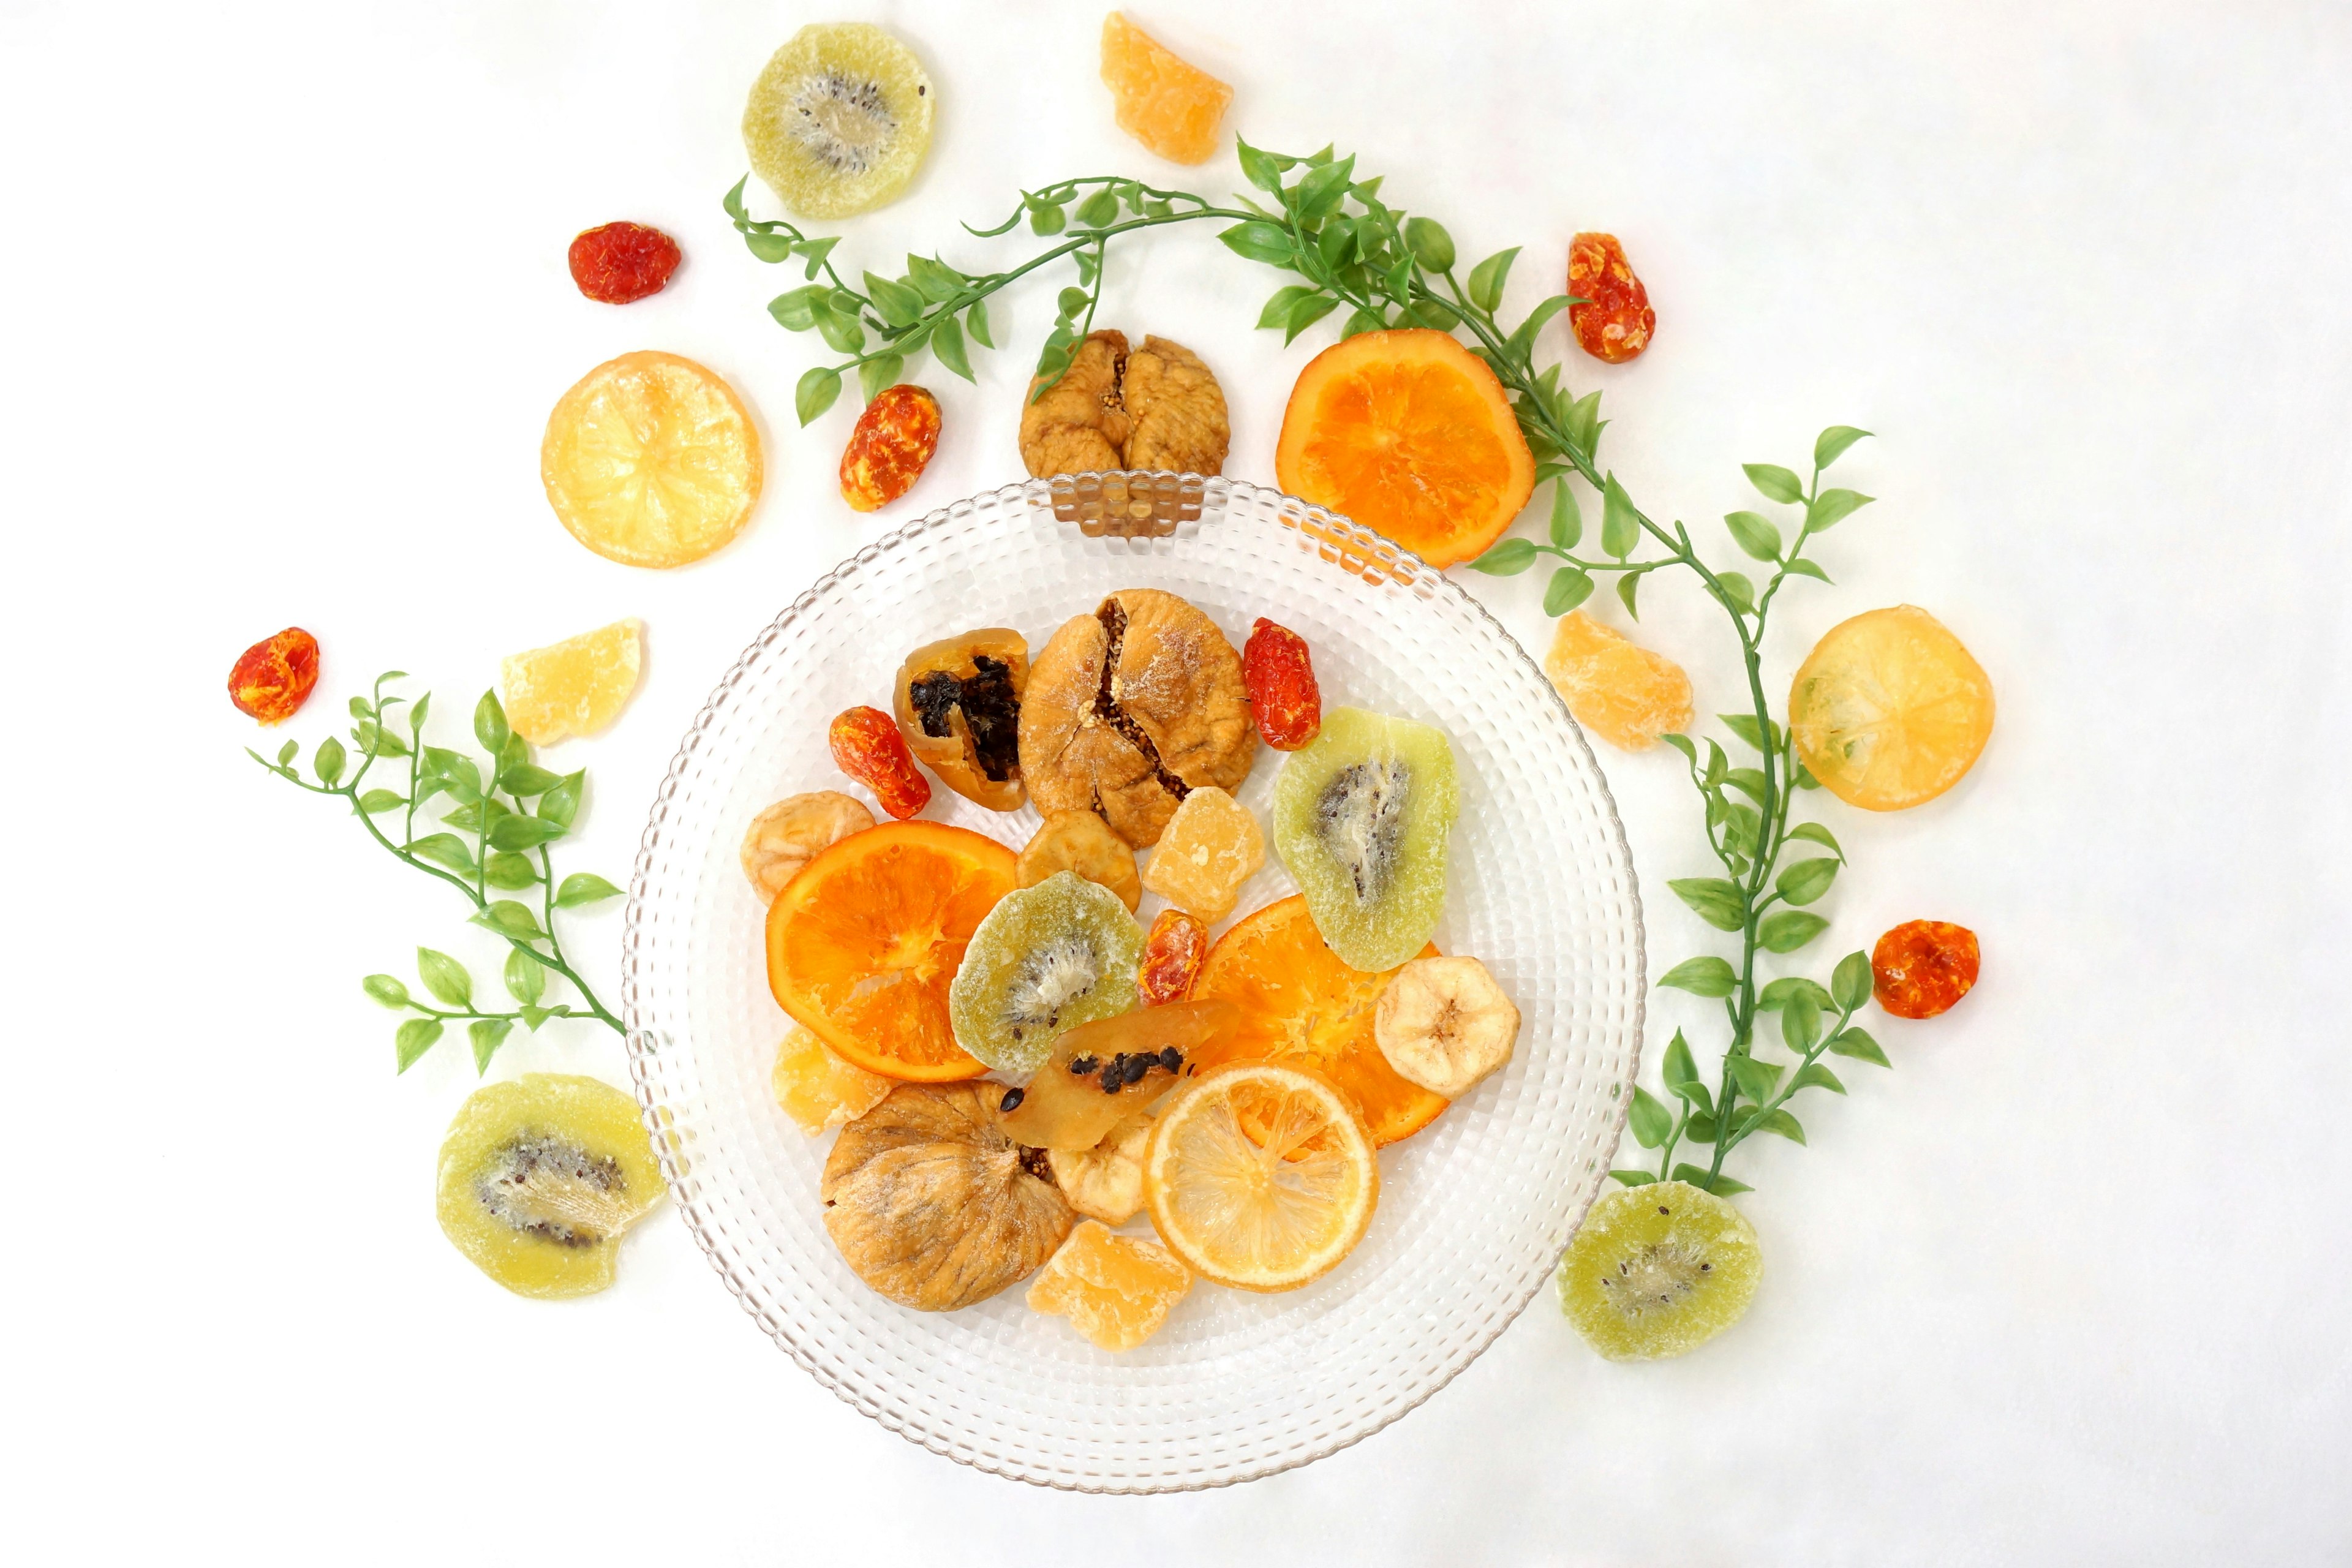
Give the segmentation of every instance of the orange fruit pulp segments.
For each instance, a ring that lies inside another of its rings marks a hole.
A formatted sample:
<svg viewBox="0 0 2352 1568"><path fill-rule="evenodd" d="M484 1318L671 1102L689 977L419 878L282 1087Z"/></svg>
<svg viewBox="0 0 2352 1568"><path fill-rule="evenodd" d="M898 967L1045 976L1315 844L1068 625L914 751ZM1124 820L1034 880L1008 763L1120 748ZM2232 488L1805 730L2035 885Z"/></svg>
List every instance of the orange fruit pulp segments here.
<svg viewBox="0 0 2352 1568"><path fill-rule="evenodd" d="M1425 1126L1451 1103L1399 1076L1380 1051L1372 1031L1375 1006L1395 972L1368 973L1351 968L1332 952L1314 926L1302 895L1266 906L1234 924L1211 950L1192 991L1194 1001L1223 997L1240 1005L1242 1016L1237 1026L1193 1052L1191 1058L1202 1072L1225 1062L1261 1059L1319 1070L1359 1106L1376 1146L1395 1142ZM1438 956L1433 942L1415 956Z"/></svg>
<svg viewBox="0 0 2352 1568"><path fill-rule="evenodd" d="M975 927L1014 883L1014 851L982 835L941 823L887 823L845 837L810 860L771 907L766 931L771 990L783 1010L850 1063L898 1080L945 1081L976 1078L988 1069L956 1044L949 1018L948 991Z"/></svg>
<svg viewBox="0 0 2352 1568"><path fill-rule="evenodd" d="M1363 331L1323 352L1302 371L1286 410L1276 459L1280 488L1379 531L1439 567L1475 558L1507 529L1532 493L1536 464L1501 386L1491 370L1449 334L1428 329Z"/></svg>

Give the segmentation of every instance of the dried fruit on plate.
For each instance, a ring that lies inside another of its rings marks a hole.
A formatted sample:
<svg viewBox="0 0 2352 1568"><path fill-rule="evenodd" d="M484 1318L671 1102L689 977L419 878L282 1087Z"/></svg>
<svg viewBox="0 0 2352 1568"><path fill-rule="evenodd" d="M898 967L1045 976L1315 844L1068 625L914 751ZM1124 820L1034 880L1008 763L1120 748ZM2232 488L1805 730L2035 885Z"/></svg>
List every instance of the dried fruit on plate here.
<svg viewBox="0 0 2352 1568"><path fill-rule="evenodd" d="M1654 334L1656 319L1640 279L1633 272L1615 235L1589 232L1575 235L1570 248L1566 292L1587 302L1569 307L1570 327L1582 351L1606 363L1622 363L1644 352Z"/></svg>
<svg viewBox="0 0 2352 1568"><path fill-rule="evenodd" d="M1161 910L1149 930L1138 984L1143 1006L1155 1008L1189 998L1207 948L1207 929L1203 922L1181 909L1172 908Z"/></svg>
<svg viewBox="0 0 2352 1568"><path fill-rule="evenodd" d="M879 1295L919 1310L954 1310L989 1298L1034 1271L1064 1241L1075 1217L1055 1185L1032 1170L1023 1150L1003 1132L996 1105L1003 1090L991 1084L903 1084L871 1110L845 1126L824 1165L820 1185L825 1227L853 1271Z"/></svg>
<svg viewBox="0 0 2352 1568"><path fill-rule="evenodd" d="M1440 568L1475 557L1506 531L1532 494L1536 463L1495 372L1447 332L1418 329L1362 331L1322 352L1302 371L1288 401L1277 446L1276 470L1280 489L1382 533Z"/></svg>
<svg viewBox="0 0 2352 1568"><path fill-rule="evenodd" d="M948 989L976 929L1013 884L1013 851L983 836L940 823L886 823L840 840L814 858L771 904L766 928L769 982L778 1005L845 1060L893 1079L934 1081L977 1078L988 1068L958 1047L949 1018Z"/></svg>
<svg viewBox="0 0 2352 1568"><path fill-rule="evenodd" d="M1255 721L1265 744L1280 752L1296 751L1319 733L1321 715L1320 695L1307 642L1297 634L1264 617L1257 618L1243 650L1244 676Z"/></svg>
<svg viewBox="0 0 2352 1568"><path fill-rule="evenodd" d="M864 213L895 199L913 178L931 140L935 91L919 58L906 45L881 28L863 22L805 26L772 57L752 87L740 126L751 168L791 212L806 218L835 219Z"/></svg>
<svg viewBox="0 0 2352 1568"><path fill-rule="evenodd" d="M1242 1014L1233 1002L1214 999L1137 1010L1082 1024L1061 1034L1005 1119L1007 1132L1027 1146L1076 1152L1094 1148L1124 1121L1156 1102L1206 1045L1240 1026Z"/></svg>
<svg viewBox="0 0 2352 1568"><path fill-rule="evenodd" d="M961 795L993 811L1016 811L1027 799L1019 767L1018 732L1021 700L1028 680L1029 663L1026 642L1017 631L992 626L919 647L903 661L896 678L893 703L900 732L911 754Z"/></svg>
<svg viewBox="0 0 2352 1568"><path fill-rule="evenodd" d="M1638 752L1654 746L1662 734L1686 732L1693 721L1692 689L1686 674L1674 661L1633 643L1616 631L1576 609L1560 618L1544 664L1545 672L1580 725L1620 749Z"/></svg>
<svg viewBox="0 0 2352 1568"><path fill-rule="evenodd" d="M1143 885L1203 921L1213 924L1233 912L1242 886L1262 868L1265 860L1264 838L1254 816L1223 789L1206 785L1189 792L1168 823L1142 876Z"/></svg>
<svg viewBox="0 0 2352 1568"><path fill-rule="evenodd" d="M1187 601L1156 589L1129 589L1111 595L1092 614L1066 622L1038 654L1024 700L1018 745L1025 783L1041 813L1097 809L1125 841L1138 849L1154 845L1186 792L1207 784L1231 790L1247 777L1257 744L1237 655L1213 621Z"/></svg>
<svg viewBox="0 0 2352 1568"><path fill-rule="evenodd" d="M548 745L569 736L593 734L610 724L633 693L641 670L642 654L639 623L629 618L540 648L505 658L500 665L500 700L512 731L532 745Z"/></svg>
<svg viewBox="0 0 2352 1568"><path fill-rule="evenodd" d="M1604 1358L1616 1361L1660 1359L1685 1353L1734 1324L1748 1310L1760 1279L1763 1262L1754 1229L1728 1202L1686 1183L1668 1181L1609 1191L1595 1203L1562 1258L1558 1279L1563 1309L1582 1337Z"/></svg>
<svg viewBox="0 0 2352 1568"><path fill-rule="evenodd" d="M814 855L846 837L875 826L874 815L864 804L837 791L819 791L793 795L764 808L754 819L740 847L740 860L748 879L765 900L772 901Z"/></svg>
<svg viewBox="0 0 2352 1568"><path fill-rule="evenodd" d="M275 725L292 716L310 697L319 677L319 646L312 635L299 627L289 627L247 648L235 662L228 682L228 692L236 710L266 725Z"/></svg>
<svg viewBox="0 0 2352 1568"><path fill-rule="evenodd" d="M1432 956L1409 961L1395 973L1374 1010L1374 1038L1384 1058L1407 1081L1448 1100L1458 1099L1510 1059L1520 1024L1519 1012L1481 962L1472 957Z"/></svg>
<svg viewBox="0 0 2352 1568"><path fill-rule="evenodd" d="M1218 1283L1255 1291L1283 1291L1305 1286L1334 1268L1364 1236L1376 1206L1381 1181L1371 1137L1350 1098L1322 1075L1293 1066L1244 1059L1191 1079L1163 1108L1146 1148L1143 1185L1153 1225L1171 1250L1192 1272Z"/></svg>
<svg viewBox="0 0 2352 1568"><path fill-rule="evenodd" d="M1040 396L1041 377L1033 380L1020 424L1019 441L1024 463L1033 477L1122 468L1218 475L1229 449L1230 429L1226 404L1215 377L1195 353L1171 341L1150 335L1131 354L1124 333L1104 329L1092 333L1079 345L1065 374Z"/></svg>
<svg viewBox="0 0 2352 1568"><path fill-rule="evenodd" d="M842 460L839 478L842 496L853 510L867 513L898 500L912 487L939 447L942 416L936 397L924 387L902 383L887 388L867 404L856 425Z"/></svg>
<svg viewBox="0 0 2352 1568"><path fill-rule="evenodd" d="M772 1090L779 1105L803 1131L814 1136L866 1113L893 1089L896 1080L866 1070L839 1058L806 1027L795 1026L780 1044L772 1072Z"/></svg>
<svg viewBox="0 0 2352 1568"><path fill-rule="evenodd" d="M1036 886L1059 872L1071 871L1114 892L1132 913L1139 903L1141 886L1132 850L1092 811L1071 811L1048 815L1019 855L1018 881L1023 888Z"/></svg>
<svg viewBox="0 0 2352 1568"><path fill-rule="evenodd" d="M1137 1111L1116 1125L1093 1146L1084 1150L1046 1150L1047 1163L1055 1182L1075 1211L1109 1225L1123 1225L1143 1208L1142 1160L1152 1123L1149 1111Z"/></svg>
<svg viewBox="0 0 2352 1568"><path fill-rule="evenodd" d="M1990 678L1959 640L1926 611L1907 605L1864 613L1835 626L1821 639L1794 677L1789 706L1790 736L1799 760L1822 785L1850 805L1879 811L1904 809L1936 798L1966 775L1988 740L1995 714Z"/></svg>
<svg viewBox="0 0 2352 1568"><path fill-rule="evenodd" d="M1026 1291L1026 1304L1042 1314L1066 1317L1077 1332L1099 1348L1113 1352L1135 1349L1155 1333L1189 1289L1192 1277L1171 1252L1154 1241L1115 1234L1093 1219L1080 1221Z"/></svg>
<svg viewBox="0 0 2352 1568"><path fill-rule="evenodd" d="M888 816L902 821L919 814L930 800L930 786L915 766L906 741L893 718L870 706L847 709L835 718L828 729L828 744L835 763L845 774L872 790Z"/></svg>
<svg viewBox="0 0 2352 1568"><path fill-rule="evenodd" d="M615 304L630 303L661 291L680 262L681 253L674 239L656 228L631 222L613 222L580 233L570 245L567 258L571 275L581 293L594 301Z"/></svg>
<svg viewBox="0 0 2352 1568"><path fill-rule="evenodd" d="M1194 1003L1226 1000L1241 1008L1239 1023L1202 1042L1191 1055L1202 1070L1223 1063L1255 1058L1309 1067L1333 1080L1360 1109L1375 1144L1387 1145L1419 1131L1444 1110L1449 1101L1407 1080L1382 1057L1375 1035L1376 1009L1395 972L1366 973L1345 964L1318 934L1304 899L1294 895L1239 920L1212 948L1193 989ZM1420 951L1423 957L1437 956L1433 944Z"/></svg>
<svg viewBox="0 0 2352 1568"><path fill-rule="evenodd" d="M1009 890L973 931L950 987L950 1010L956 1040L964 1050L993 1068L1011 1073L1031 1073L1045 1061L1057 1036L1076 1026L1129 1011L1136 1005L1136 980L1143 934L1115 893L1066 870L1032 888Z"/></svg>
<svg viewBox="0 0 2352 1568"><path fill-rule="evenodd" d="M1188 63L1133 26L1120 12L1108 14L1102 32L1100 75L1113 95L1117 124L1154 153L1177 163L1196 164L1206 162L1219 148L1219 122L1234 94L1231 86Z"/></svg>
<svg viewBox="0 0 2352 1568"><path fill-rule="evenodd" d="M1875 944L1871 957L1874 994L1881 1007L1893 1016L1908 1019L1926 1019L1946 1012L1972 989L1979 976L1980 954L1977 935L1967 928L1945 921L1912 921L1885 932Z"/></svg>
<svg viewBox="0 0 2352 1568"><path fill-rule="evenodd" d="M702 559L731 541L747 522L762 484L761 451L757 432L743 403L721 377L690 359L644 350L598 365L562 396L549 417L541 450L542 481L550 503L567 530L592 551L625 564L672 568Z"/></svg>
<svg viewBox="0 0 2352 1568"><path fill-rule="evenodd" d="M1449 837L1460 805L1453 748L1443 732L1427 724L1342 707L1330 712L1317 741L1286 758L1275 786L1273 819L1276 852L1299 886L1322 938L1345 963L1364 971L1388 971L1415 956L1435 929L1444 912Z"/></svg>

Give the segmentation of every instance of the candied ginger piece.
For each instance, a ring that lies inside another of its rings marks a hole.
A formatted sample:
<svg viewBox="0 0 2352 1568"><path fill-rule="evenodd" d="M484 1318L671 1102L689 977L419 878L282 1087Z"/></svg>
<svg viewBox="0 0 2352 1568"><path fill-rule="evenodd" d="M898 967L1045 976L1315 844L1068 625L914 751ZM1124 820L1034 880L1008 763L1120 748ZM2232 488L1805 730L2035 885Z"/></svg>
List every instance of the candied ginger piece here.
<svg viewBox="0 0 2352 1568"><path fill-rule="evenodd" d="M795 1026L780 1044L772 1075L772 1090L780 1107L806 1132L813 1136L852 1121L876 1107L895 1087L894 1081L840 1058L807 1028Z"/></svg>
<svg viewBox="0 0 2352 1568"><path fill-rule="evenodd" d="M1171 818L1141 879L1143 885L1206 923L1213 924L1234 910L1240 888L1265 864L1265 839L1253 814L1223 789L1210 786L1191 790Z"/></svg>
<svg viewBox="0 0 2352 1568"><path fill-rule="evenodd" d="M1585 728L1621 750L1640 751L1653 747L1661 734L1687 731L1693 719L1692 689L1685 671L1670 659L1639 647L1579 610L1562 617L1544 662L1544 670L1575 718Z"/></svg>
<svg viewBox="0 0 2352 1568"><path fill-rule="evenodd" d="M1100 74L1113 95L1117 123L1155 154L1179 163L1199 164L1213 157L1219 146L1219 122L1233 96L1232 87L1187 62L1139 30L1117 11L1108 14L1102 33Z"/></svg>
<svg viewBox="0 0 2352 1568"><path fill-rule="evenodd" d="M500 666L500 698L512 731L532 745L545 745L572 735L588 735L605 728L617 715L637 685L641 662L640 627L635 619L625 619L558 643L506 658Z"/></svg>
<svg viewBox="0 0 2352 1568"><path fill-rule="evenodd" d="M1112 1351L1134 1349L1154 1334L1192 1285L1191 1272L1165 1247L1155 1241L1116 1234L1096 1220L1079 1221L1026 1291L1027 1305L1040 1313L1067 1317L1077 1332L1101 1349Z"/></svg>

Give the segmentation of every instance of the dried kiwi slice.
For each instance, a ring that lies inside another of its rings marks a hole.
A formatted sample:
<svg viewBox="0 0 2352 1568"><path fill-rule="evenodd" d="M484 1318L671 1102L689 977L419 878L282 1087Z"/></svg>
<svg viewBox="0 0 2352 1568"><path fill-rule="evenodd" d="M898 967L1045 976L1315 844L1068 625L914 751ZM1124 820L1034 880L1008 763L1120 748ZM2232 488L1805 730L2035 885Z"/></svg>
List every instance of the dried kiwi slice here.
<svg viewBox="0 0 2352 1568"><path fill-rule="evenodd" d="M620 1236L659 1199L664 1186L637 1105L631 1097L596 1079L573 1075L528 1074L517 1080L485 1086L468 1098L452 1123L440 1152L437 1210L443 1230L456 1247L494 1280L521 1296L560 1298L594 1293L611 1284Z"/></svg>
<svg viewBox="0 0 2352 1568"><path fill-rule="evenodd" d="M1456 767L1449 741L1433 726L1351 708L1327 712L1317 738L1286 758L1275 787L1273 816L1276 852L1297 882L1318 933L1344 963L1365 973L1393 969L1418 954L1443 918L1449 834L1459 809Z"/></svg>
<svg viewBox="0 0 2352 1568"><path fill-rule="evenodd" d="M803 217L832 220L868 211L896 198L910 182L931 142L934 94L927 74L910 48L881 28L863 22L805 26L771 58L751 89L741 128L751 167L790 211Z"/></svg>
<svg viewBox="0 0 2352 1568"><path fill-rule="evenodd" d="M1605 1358L1618 1361L1659 1359L1685 1353L1736 1323L1748 1310L1762 1275L1761 1254L1753 1227L1727 1201L1684 1182L1661 1182L1612 1191L1596 1202L1562 1258L1559 1284L1564 1310L1582 1337Z"/></svg>
<svg viewBox="0 0 2352 1568"><path fill-rule="evenodd" d="M1138 1003L1137 981L1144 933L1117 894L1070 871L1060 871L1034 887L1017 889L1000 900L974 931L950 989L950 1015L957 1044L993 1069L1030 1074L1046 1060L1056 1037L1069 1027L1130 1011Z"/></svg>

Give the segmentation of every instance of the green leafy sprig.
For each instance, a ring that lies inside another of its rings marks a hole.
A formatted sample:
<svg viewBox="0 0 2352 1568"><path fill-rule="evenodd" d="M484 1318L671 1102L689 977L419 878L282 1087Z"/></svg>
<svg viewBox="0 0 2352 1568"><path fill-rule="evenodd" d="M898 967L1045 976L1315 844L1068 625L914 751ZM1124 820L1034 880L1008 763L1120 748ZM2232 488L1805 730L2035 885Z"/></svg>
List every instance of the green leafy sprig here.
<svg viewBox="0 0 2352 1568"><path fill-rule="evenodd" d="M384 690L405 674L393 670L377 679L370 697L351 699L351 750L334 736L320 741L310 756L311 783L297 766L300 744L289 740L271 761L248 749L257 763L308 793L343 798L373 841L401 861L460 890L475 909L470 920L509 944L501 979L513 1008L479 1008L473 976L458 960L429 948L417 949L417 974L431 1001L419 999L397 976L372 973L362 984L371 998L405 1016L395 1033L395 1069L404 1073L457 1023L466 1024L478 1069L483 1072L517 1022L534 1032L551 1019L593 1019L620 1033L625 1027L565 957L556 913L609 900L623 890L593 872L556 877L551 848L573 825L585 791L585 771L559 775L534 764L523 738L513 733L495 692L485 692L476 707L472 731L486 755L481 760L425 742L430 693L411 703ZM367 787L379 761L406 762L404 787ZM550 975L570 984L576 1000L549 1002ZM419 812L437 805L440 830L418 834ZM394 709L407 705L405 737L394 726Z"/></svg>

